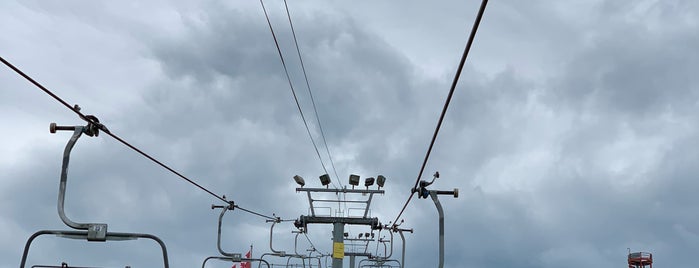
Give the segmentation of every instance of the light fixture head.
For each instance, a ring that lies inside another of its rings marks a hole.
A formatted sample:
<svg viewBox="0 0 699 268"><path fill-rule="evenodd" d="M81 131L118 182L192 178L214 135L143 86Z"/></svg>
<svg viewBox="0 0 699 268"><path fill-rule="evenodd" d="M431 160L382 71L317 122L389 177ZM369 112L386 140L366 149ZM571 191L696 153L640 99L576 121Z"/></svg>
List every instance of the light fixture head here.
<svg viewBox="0 0 699 268"><path fill-rule="evenodd" d="M359 233L358 236L358 238L362 238L363 234L364 233Z"/></svg>
<svg viewBox="0 0 699 268"><path fill-rule="evenodd" d="M324 174L319 177L322 185L325 186L329 185L331 182L330 176L328 174Z"/></svg>
<svg viewBox="0 0 699 268"><path fill-rule="evenodd" d="M299 184L302 188L305 184L305 181L304 180L301 176L297 175L296 174L293 178L297 184Z"/></svg>
<svg viewBox="0 0 699 268"><path fill-rule="evenodd" d="M365 179L365 186L368 187L374 184L375 180L375 178L371 177Z"/></svg>
<svg viewBox="0 0 699 268"><path fill-rule="evenodd" d="M370 233L365 233L365 237L368 238L370 235ZM371 233L372 239L374 234L375 233Z"/></svg>
<svg viewBox="0 0 699 268"><path fill-rule="evenodd" d="M378 175L377 177L377 181L376 182L379 188L384 187L386 179L387 178L382 175Z"/></svg>
<svg viewBox="0 0 699 268"><path fill-rule="evenodd" d="M349 177L349 184L354 186L358 186L359 185L360 177L358 175L352 174Z"/></svg>

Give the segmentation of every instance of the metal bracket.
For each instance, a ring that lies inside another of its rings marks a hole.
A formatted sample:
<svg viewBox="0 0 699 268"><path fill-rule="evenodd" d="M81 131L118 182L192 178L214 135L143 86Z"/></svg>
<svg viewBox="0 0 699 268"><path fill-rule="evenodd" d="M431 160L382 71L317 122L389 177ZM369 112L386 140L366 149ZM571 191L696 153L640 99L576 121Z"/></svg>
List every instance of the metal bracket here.
<svg viewBox="0 0 699 268"><path fill-rule="evenodd" d="M87 240L90 241L95 241L104 242L106 241L107 231L107 224L89 224L87 236Z"/></svg>

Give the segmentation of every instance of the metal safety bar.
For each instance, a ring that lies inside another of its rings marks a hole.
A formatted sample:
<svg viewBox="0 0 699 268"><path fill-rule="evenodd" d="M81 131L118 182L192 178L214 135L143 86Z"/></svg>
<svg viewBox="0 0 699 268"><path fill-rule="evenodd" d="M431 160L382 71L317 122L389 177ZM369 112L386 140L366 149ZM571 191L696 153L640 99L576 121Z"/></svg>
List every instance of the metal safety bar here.
<svg viewBox="0 0 699 268"><path fill-rule="evenodd" d="M391 260L379 259L364 259L359 262L359 267L401 267L401 262L400 264L397 260L389 259ZM391 263L395 263L399 266L394 266L389 264ZM362 264L365 262L370 262L373 264Z"/></svg>
<svg viewBox="0 0 699 268"><path fill-rule="evenodd" d="M375 257L378 259L390 259L393 253L393 232L389 232L390 236L390 240L384 240L381 238L378 239L378 242L383 244L384 248L384 257L378 256ZM386 242L390 243L390 253L387 253L387 247L385 244Z"/></svg>
<svg viewBox="0 0 699 268"><path fill-rule="evenodd" d="M62 266L48 265L34 265L30 267L33 268L99 268L97 267L90 267L72 266L68 266L68 264L64 262L60 265ZM129 266L125 266L128 268L129 268Z"/></svg>
<svg viewBox="0 0 699 268"><path fill-rule="evenodd" d="M85 231L73 231L51 230L42 230L33 234L28 240L25 246L21 261L20 268L25 268L27 258L31 243L38 237L42 235L55 235L58 237L62 237L72 239L86 239L89 233ZM126 233L108 232L105 237L105 241L116 241L135 240L141 238L150 239L158 243L161 247L164 265L165 268L169 268L168 256L166 247L163 241L156 236L148 234L132 233Z"/></svg>

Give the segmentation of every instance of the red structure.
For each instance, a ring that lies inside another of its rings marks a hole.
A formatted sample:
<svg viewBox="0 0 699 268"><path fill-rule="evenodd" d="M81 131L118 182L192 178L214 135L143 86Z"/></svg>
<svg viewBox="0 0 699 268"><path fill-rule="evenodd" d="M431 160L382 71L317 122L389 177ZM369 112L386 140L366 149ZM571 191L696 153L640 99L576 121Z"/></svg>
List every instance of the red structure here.
<svg viewBox="0 0 699 268"><path fill-rule="evenodd" d="M652 268L653 259L651 253L643 252L636 252L634 253L630 253L628 256L628 262L629 268Z"/></svg>

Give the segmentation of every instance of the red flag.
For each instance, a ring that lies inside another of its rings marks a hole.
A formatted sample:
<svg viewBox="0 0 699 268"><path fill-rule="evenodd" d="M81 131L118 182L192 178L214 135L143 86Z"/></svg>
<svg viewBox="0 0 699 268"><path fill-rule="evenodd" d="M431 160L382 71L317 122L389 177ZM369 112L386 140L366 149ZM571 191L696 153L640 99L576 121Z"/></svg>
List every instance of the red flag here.
<svg viewBox="0 0 699 268"><path fill-rule="evenodd" d="M250 262L245 262L241 263L241 268L251 268L251 266ZM245 258L251 258L251 250L249 251L245 254Z"/></svg>
<svg viewBox="0 0 699 268"><path fill-rule="evenodd" d="M251 267L250 262L241 262L240 264L240 268L252 268L252 265ZM250 251L247 252L249 253L245 253L245 258L247 258L249 259L252 254L252 246L250 246Z"/></svg>

